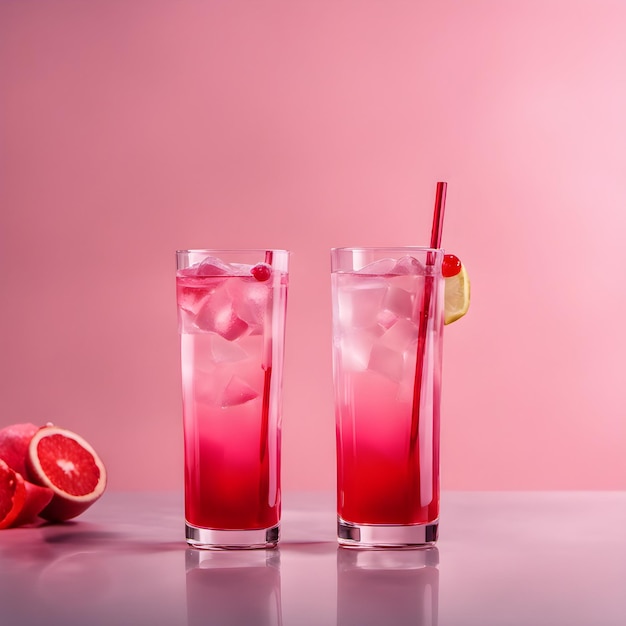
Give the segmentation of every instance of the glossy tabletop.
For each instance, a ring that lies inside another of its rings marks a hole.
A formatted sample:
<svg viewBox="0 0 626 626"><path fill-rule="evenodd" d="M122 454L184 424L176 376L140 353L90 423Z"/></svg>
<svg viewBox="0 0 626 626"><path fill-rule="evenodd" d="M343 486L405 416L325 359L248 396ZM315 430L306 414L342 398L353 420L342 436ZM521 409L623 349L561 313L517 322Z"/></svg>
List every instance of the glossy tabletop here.
<svg viewBox="0 0 626 626"><path fill-rule="evenodd" d="M108 493L76 521L60 525L44 525L0 531L0 622L1 626L52 625L109 625L330 626L433 626L544 626L624 626L626 622L626 492L443 493L439 543L436 549L401 551L356 551L336 547L333 494L285 493L280 547L276 550L236 552L197 551L187 548L183 538L182 495L169 493Z"/></svg>

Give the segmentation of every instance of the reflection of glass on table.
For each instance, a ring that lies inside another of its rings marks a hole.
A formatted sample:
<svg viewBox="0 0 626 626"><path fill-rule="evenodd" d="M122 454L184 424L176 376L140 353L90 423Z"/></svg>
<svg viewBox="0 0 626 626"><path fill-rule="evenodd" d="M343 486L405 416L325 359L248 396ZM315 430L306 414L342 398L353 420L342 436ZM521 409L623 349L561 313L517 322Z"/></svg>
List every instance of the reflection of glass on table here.
<svg viewBox="0 0 626 626"><path fill-rule="evenodd" d="M439 574L438 568L439 556L438 548L404 551L367 551L339 548L337 552L338 594L338 626L379 626L386 623L395 626L438 626L438 614Z"/></svg>
<svg viewBox="0 0 626 626"><path fill-rule="evenodd" d="M280 552L273 550L230 552L223 552L188 549L186 553L186 577L188 626L281 626L282 620L280 565Z"/></svg>

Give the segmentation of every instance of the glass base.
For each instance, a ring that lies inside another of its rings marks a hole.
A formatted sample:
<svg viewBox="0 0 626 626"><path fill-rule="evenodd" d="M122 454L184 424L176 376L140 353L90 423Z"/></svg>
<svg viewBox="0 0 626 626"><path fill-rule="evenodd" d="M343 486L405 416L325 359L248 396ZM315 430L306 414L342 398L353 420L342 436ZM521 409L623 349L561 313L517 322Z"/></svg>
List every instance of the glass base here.
<svg viewBox="0 0 626 626"><path fill-rule="evenodd" d="M219 530L196 527L186 522L186 540L189 545L197 549L218 550L237 550L256 549L275 548L279 541L279 524L266 529L242 530Z"/></svg>
<svg viewBox="0 0 626 626"><path fill-rule="evenodd" d="M338 516L338 526L337 533L339 546L348 548L381 549L385 548L394 549L416 549L434 545L438 537L438 520L426 524L412 525L377 525L357 524L345 521Z"/></svg>

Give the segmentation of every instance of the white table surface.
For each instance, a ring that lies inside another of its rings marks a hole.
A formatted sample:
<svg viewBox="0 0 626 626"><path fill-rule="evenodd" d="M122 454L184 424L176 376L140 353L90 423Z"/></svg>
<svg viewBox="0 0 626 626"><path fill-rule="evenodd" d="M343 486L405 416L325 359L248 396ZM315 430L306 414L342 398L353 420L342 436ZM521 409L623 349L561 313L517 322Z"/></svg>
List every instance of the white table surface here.
<svg viewBox="0 0 626 626"><path fill-rule="evenodd" d="M278 550L220 553L188 549L183 538L182 495L170 493L108 493L75 522L0 531L0 626L183 625L258 626L371 626L435 626L626 626L626 492L571 492L513 493L457 492L443 493L439 543L436 550L397 552L338 549L335 539L334 496L330 493L286 493L283 497L282 541Z"/></svg>

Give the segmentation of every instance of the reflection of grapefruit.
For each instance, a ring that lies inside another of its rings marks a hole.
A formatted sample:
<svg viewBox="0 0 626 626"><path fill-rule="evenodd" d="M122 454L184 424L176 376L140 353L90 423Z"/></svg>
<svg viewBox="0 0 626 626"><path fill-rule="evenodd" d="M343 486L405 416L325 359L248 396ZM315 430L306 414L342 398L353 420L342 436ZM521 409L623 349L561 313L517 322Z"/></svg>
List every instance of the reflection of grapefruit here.
<svg viewBox="0 0 626 626"><path fill-rule="evenodd" d="M43 601L46 608L54 608L56 612L71 611L73 617L86 611L97 609L108 603L110 599L110 591L113 581L103 552L87 552L63 553L40 571L35 589L36 595ZM70 619L69 623L77 623Z"/></svg>
<svg viewBox="0 0 626 626"><path fill-rule="evenodd" d="M42 518L52 521L62 521L76 517L89 507L103 494L106 484L106 471L102 462L93 448L80 436L70 431L49 424L39 430L30 441L26 463L29 477L33 482L51 489L54 493L51 501L39 514Z"/></svg>
<svg viewBox="0 0 626 626"><path fill-rule="evenodd" d="M17 473L7 465L4 461L0 459L0 529L6 528L12 525L23 508L26 496L24 481L21 475Z"/></svg>

